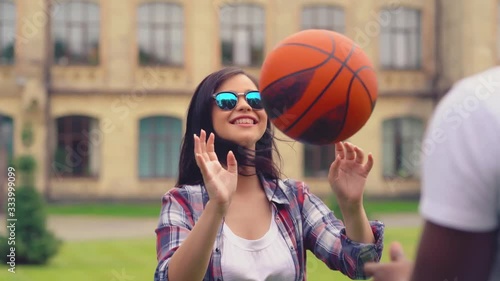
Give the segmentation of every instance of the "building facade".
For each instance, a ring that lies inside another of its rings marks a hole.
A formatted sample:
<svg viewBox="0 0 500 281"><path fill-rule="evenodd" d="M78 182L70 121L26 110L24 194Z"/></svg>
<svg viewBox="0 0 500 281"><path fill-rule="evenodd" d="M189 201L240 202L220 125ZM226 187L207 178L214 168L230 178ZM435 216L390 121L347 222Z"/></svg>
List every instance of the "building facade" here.
<svg viewBox="0 0 500 281"><path fill-rule="evenodd" d="M238 66L259 77L259 67L266 55L280 40L303 29L316 28L335 30L351 38L372 58L379 80L379 95L373 114L365 126L349 140L374 155L375 165L368 179L367 193L374 195L394 195L419 192L419 156L425 148L420 143L437 99L458 79L497 64L500 53L499 2L495 0L376 0L78 0L0 0L0 157L5 163L13 157L29 153L37 159L36 187L50 200L76 200L121 199L140 200L157 199L175 184L180 147L188 104L196 86L206 75L225 66ZM312 146L294 142L277 131L279 139L288 140L278 143L284 176L305 180L314 192L320 195L328 194L327 172L334 155L333 146ZM33 131L33 145L26 147L23 143L23 132Z"/></svg>

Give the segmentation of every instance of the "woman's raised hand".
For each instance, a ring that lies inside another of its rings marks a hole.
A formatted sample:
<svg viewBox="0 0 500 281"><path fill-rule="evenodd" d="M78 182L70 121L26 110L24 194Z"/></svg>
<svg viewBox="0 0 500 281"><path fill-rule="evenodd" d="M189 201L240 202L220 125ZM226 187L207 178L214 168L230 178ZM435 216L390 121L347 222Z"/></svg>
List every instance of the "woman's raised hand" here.
<svg viewBox="0 0 500 281"><path fill-rule="evenodd" d="M335 194L340 205L347 207L354 206L356 207L362 204L362 199L367 177L373 166L373 156L369 153L365 164L365 154L362 149L348 142L339 142L335 144L337 158L332 164L331 164L328 177L330 185Z"/></svg>
<svg viewBox="0 0 500 281"><path fill-rule="evenodd" d="M215 136L212 132L206 141L206 132L201 129L200 137L194 135L194 150L196 162L202 174L205 186L209 195L210 201L216 204L218 210L219 210L224 216L231 202L232 196L236 190L238 174L238 169L236 159L232 151L227 154L227 168L221 165L215 152L214 143Z"/></svg>

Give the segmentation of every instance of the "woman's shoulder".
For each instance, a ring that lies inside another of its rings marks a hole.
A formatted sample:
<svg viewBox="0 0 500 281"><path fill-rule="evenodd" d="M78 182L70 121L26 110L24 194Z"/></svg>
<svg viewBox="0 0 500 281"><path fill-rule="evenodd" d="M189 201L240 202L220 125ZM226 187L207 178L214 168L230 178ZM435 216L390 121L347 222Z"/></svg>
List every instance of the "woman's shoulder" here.
<svg viewBox="0 0 500 281"><path fill-rule="evenodd" d="M286 191L291 191L296 192L299 190L303 190L308 187L307 186L305 182L292 178L283 178L285 179L280 179L279 182L280 187Z"/></svg>
<svg viewBox="0 0 500 281"><path fill-rule="evenodd" d="M193 185L188 185L174 186L163 195L163 200L171 198L182 201L202 201L206 193L204 187L200 184L195 184Z"/></svg>
<svg viewBox="0 0 500 281"><path fill-rule="evenodd" d="M308 192L308 188L305 182L303 181L292 178L281 178L276 181L272 180L271 186L275 185L277 181L278 186L289 200L292 198L297 198L301 199L304 194Z"/></svg>

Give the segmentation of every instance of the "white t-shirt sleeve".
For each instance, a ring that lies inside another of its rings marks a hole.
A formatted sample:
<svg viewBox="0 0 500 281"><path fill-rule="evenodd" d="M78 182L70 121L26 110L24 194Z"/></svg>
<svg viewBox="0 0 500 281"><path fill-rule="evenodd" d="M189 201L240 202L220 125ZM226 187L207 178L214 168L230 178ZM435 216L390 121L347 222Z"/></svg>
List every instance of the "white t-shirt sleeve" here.
<svg viewBox="0 0 500 281"><path fill-rule="evenodd" d="M422 194L420 206L421 215L427 220L443 226L464 231L480 232L493 230L498 227L500 152L500 104L499 99L500 91L486 95L475 95L474 87L459 85L449 93L450 98L445 98L436 111L427 131L423 146ZM453 93L460 90L463 93Z"/></svg>

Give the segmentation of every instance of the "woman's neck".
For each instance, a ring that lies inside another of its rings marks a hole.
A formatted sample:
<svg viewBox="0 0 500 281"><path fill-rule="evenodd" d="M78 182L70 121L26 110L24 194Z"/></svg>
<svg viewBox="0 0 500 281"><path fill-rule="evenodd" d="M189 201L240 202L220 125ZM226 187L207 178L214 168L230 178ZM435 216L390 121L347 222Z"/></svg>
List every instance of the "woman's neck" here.
<svg viewBox="0 0 500 281"><path fill-rule="evenodd" d="M254 167L241 167L240 172L238 176L238 180L236 193L239 194L247 194L262 190L260 181L258 176Z"/></svg>

